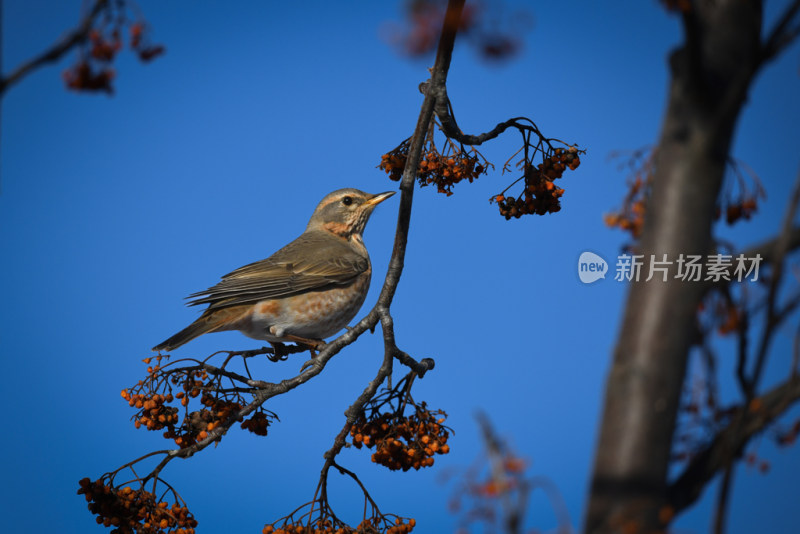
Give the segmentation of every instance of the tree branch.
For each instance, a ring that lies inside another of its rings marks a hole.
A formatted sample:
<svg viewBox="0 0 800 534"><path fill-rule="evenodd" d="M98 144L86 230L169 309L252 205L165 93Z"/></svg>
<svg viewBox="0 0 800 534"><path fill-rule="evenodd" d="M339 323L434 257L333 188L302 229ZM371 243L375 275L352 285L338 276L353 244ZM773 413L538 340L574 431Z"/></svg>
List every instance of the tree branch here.
<svg viewBox="0 0 800 534"><path fill-rule="evenodd" d="M787 7L773 28L762 46L761 55L761 62L765 63L775 58L800 35L800 22L795 19L800 11L800 0L795 0L791 5Z"/></svg>
<svg viewBox="0 0 800 534"><path fill-rule="evenodd" d="M19 66L8 75L0 78L0 98L4 95L8 88L18 82L25 76L37 68L49 63L56 61L78 44L85 42L97 16L108 7L108 0L96 0L87 14L83 17L78 26L48 49Z"/></svg>
<svg viewBox="0 0 800 534"><path fill-rule="evenodd" d="M800 379L792 377L758 398L758 402L740 406L736 411L727 426L720 430L706 447L691 459L681 474L669 485L667 501L676 514L692 505L700 496L705 486L730 462L741 455L744 448L750 439L762 431L787 410L800 398Z"/></svg>
<svg viewBox="0 0 800 534"><path fill-rule="evenodd" d="M779 313L776 309L777 294L784 270L784 260L788 250L793 227L793 221L800 203L800 171L798 173L784 217L783 228L774 246L774 260L767 299L766 320L763 332L759 343L755 366L747 385L747 398L752 398L761 376L767 356L770 343L772 339L772 333L782 317L785 317L786 313Z"/></svg>

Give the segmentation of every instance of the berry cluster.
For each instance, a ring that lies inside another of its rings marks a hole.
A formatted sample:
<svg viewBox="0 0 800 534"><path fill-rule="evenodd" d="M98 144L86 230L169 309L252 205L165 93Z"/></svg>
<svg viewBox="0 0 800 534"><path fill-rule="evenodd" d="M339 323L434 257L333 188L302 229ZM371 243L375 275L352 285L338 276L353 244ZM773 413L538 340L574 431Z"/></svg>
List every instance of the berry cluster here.
<svg viewBox="0 0 800 534"><path fill-rule="evenodd" d="M746 164L740 160L730 159L728 163L723 192L721 196L722 199L715 212L715 219L720 219L724 213L726 224L731 225L741 220L749 220L758 209L758 200L766 198L766 193L757 174Z"/></svg>
<svg viewBox="0 0 800 534"><path fill-rule="evenodd" d="M77 493L85 496L90 511L95 514L97 523L109 527L114 527L111 534L194 534L197 522L185 505L175 502L170 506L167 501L156 502L155 495L141 488L136 491L129 486L115 488L103 478L92 482L88 477L79 481L80 487Z"/></svg>
<svg viewBox="0 0 800 534"><path fill-rule="evenodd" d="M139 429L142 425L148 430L159 430L167 427L171 427L178 423L178 408L167 406L166 403L172 402L174 398L172 394L163 395L161 394L155 394L150 396L140 393L132 393L128 390L122 390L121 395L128 402L130 406L140 410L133 418L135 427Z"/></svg>
<svg viewBox="0 0 800 534"><path fill-rule="evenodd" d="M605 215L604 220L607 226L630 232L634 239L639 239L643 228L647 200L650 194L650 188L655 169L655 151L649 148L636 150L625 165L632 170L633 179L630 183L630 188L619 211ZM765 192L756 174L743 162L732 160L728 162L723 191L714 212L714 220L719 220L724 216L726 224L731 225L741 220L749 220L758 209L758 200L765 197Z"/></svg>
<svg viewBox="0 0 800 534"><path fill-rule="evenodd" d="M423 401L410 416L405 416L401 412L382 413L376 409L368 419L362 415L351 428L352 445L359 449L363 446L376 449L371 458L373 462L386 466L391 470L409 470L432 466L434 462L433 454L447 454L450 449L447 441L449 437L450 429L443 425L446 415L442 410L429 411Z"/></svg>
<svg viewBox="0 0 800 534"><path fill-rule="evenodd" d="M210 432L221 425L228 424L231 418L236 418L238 413L242 406L236 402L217 399L210 395L204 393L201 399L201 403L209 407L188 413L179 428L173 427L163 434L165 438L172 439L182 448L188 447L208 438Z"/></svg>
<svg viewBox="0 0 800 534"><path fill-rule="evenodd" d="M82 46L78 62L63 73L64 82L68 88L79 91L104 91L110 94L113 90L111 83L115 76L115 71L111 66L117 54L123 48L122 34L126 25L130 35L129 46L137 55L141 61L147 62L164 53L164 47L160 45L150 45L147 36L147 26L142 22L132 22L127 15L124 2L108 2L105 7L106 11L99 24L88 31L88 40Z"/></svg>
<svg viewBox="0 0 800 534"><path fill-rule="evenodd" d="M442 156L433 146L423 157L419 165L418 178L420 185L436 185L437 192L446 194L448 196L452 195L452 186L465 179L471 183L482 174L486 174L486 166L480 163L479 159L476 154L471 155L464 150L451 156Z"/></svg>
<svg viewBox="0 0 800 534"><path fill-rule="evenodd" d="M649 193L649 180L643 180L642 177L637 175L631 183L629 191L624 200L622 209L617 212L604 215L604 223L610 227L617 227L630 233L634 239L638 239L641 234L644 223L645 205L646 199Z"/></svg>
<svg viewBox="0 0 800 534"><path fill-rule="evenodd" d="M147 366L148 378L132 388L123 390L121 395L131 406L140 410L133 418L136 428L144 427L148 430L164 430L163 437L171 439L181 448L190 447L208 438L210 432L220 426L228 427L236 421L241 421L242 428L258 435L265 436L271 420L277 416L260 407L246 420L239 415L247 402L237 393L223 393L218 391L219 387L218 377L210 377L207 370L195 368L169 369L161 366L161 360L167 356L157 356L155 365ZM191 399L199 397L203 408L189 412L188 407ZM184 419L179 422L179 408L168 404L178 400L184 408ZM178 387L183 390L173 395L173 387ZM146 358L145 363L150 364L153 358ZM220 434L215 440L222 439Z"/></svg>
<svg viewBox="0 0 800 534"><path fill-rule="evenodd" d="M394 522L385 516L378 516L364 519L354 528L337 520L326 517L320 517L314 521L310 521L302 519L297 521L287 519L282 522L281 526L277 527L273 524L265 525L262 530L262 534L375 534L379 533L388 534L408 534L414 529L416 522L414 518L408 519L394 516Z"/></svg>
<svg viewBox="0 0 800 534"><path fill-rule="evenodd" d="M748 312L743 303L737 303L730 295L723 291L712 291L699 303L697 313L698 328L703 337L715 330L721 336L725 336L747 327Z"/></svg>
<svg viewBox="0 0 800 534"><path fill-rule="evenodd" d="M62 77L67 88L78 91L104 91L110 94L113 90L111 83L116 74L113 68L106 66L96 71L88 61L82 60L62 73Z"/></svg>
<svg viewBox="0 0 800 534"><path fill-rule="evenodd" d="M248 419L242 421L241 428L249 431L254 434L261 436L266 436L268 432L268 427L271 422L272 414L269 415L262 411L257 411Z"/></svg>
<svg viewBox="0 0 800 534"><path fill-rule="evenodd" d="M769 471L771 465L769 461L759 457L757 453L752 451L745 454L745 461L746 465L752 468L756 468L760 473L765 474Z"/></svg>
<svg viewBox="0 0 800 534"><path fill-rule="evenodd" d="M400 181L407 160L408 146L408 142L406 141L397 148L392 151L381 156L381 162L378 167L379 168L389 174L389 178L394 181Z"/></svg>
<svg viewBox="0 0 800 534"><path fill-rule="evenodd" d="M775 440L778 445L785 446L793 445L797 440L798 436L800 436L800 417L788 428L784 429L778 429L775 433Z"/></svg>
<svg viewBox="0 0 800 534"><path fill-rule="evenodd" d="M482 174L486 174L489 163L474 149L468 152L449 143L444 154L440 153L433 143L429 141L426 147L417 172L417 179L420 186L435 185L439 193L443 193L448 196L452 195L452 187L457 183L465 179L471 182L476 179ZM407 159L409 144L407 139L399 146L381 157L381 162L378 167L386 172L392 180L400 181Z"/></svg>
<svg viewBox="0 0 800 534"><path fill-rule="evenodd" d="M747 196L733 201L728 201L725 207L725 219L727 224L731 225L742 219L749 220L757 210L758 204L757 196ZM720 219L723 211L721 206L717 206L715 213L715 220Z"/></svg>
<svg viewBox="0 0 800 534"><path fill-rule="evenodd" d="M569 147L568 149L556 148L549 155L545 157L543 162L535 166L527 161L524 165L524 189L521 196L516 197L500 194L491 198L489 202L497 202L500 214L508 220L512 218L519 218L523 215L530 214L542 215L557 212L561 210L560 199L564 192L562 188L555 186L554 180L561 178L565 170L575 170L580 164L580 156L577 147Z"/></svg>
<svg viewBox="0 0 800 534"><path fill-rule="evenodd" d="M725 309L718 312L722 320L718 328L718 333L723 336L737 331L742 327L742 317L740 311L735 306L731 305L725 308Z"/></svg>
<svg viewBox="0 0 800 534"><path fill-rule="evenodd" d="M502 470L497 472L492 472L485 481L470 486L470 491L477 496L486 497L496 497L500 495L508 493L519 488L521 484L521 478L527 466L526 460L511 455L507 451L506 455L499 464Z"/></svg>

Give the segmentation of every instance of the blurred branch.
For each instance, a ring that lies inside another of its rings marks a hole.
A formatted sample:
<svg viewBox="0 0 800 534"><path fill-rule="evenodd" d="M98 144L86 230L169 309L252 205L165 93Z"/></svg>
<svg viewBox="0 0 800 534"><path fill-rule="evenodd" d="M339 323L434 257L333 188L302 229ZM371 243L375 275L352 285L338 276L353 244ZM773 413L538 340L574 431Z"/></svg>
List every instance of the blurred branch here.
<svg viewBox="0 0 800 534"><path fill-rule="evenodd" d="M736 410L727 426L720 430L706 447L693 457L680 475L669 485L667 502L674 510L676 514L692 505L698 498L706 485L727 465L741 455L743 449L750 439L762 431L787 410L800 398L800 379L792 377L746 405L739 406Z"/></svg>
<svg viewBox="0 0 800 534"><path fill-rule="evenodd" d="M725 532L727 512L735 465L734 463L729 463L725 468L720 486L718 499L715 509L712 530L713 534L722 534Z"/></svg>
<svg viewBox="0 0 800 534"><path fill-rule="evenodd" d="M108 7L108 0L96 0L89 11L81 20L78 26L48 49L19 66L6 76L0 77L0 98L4 95L7 89L37 68L58 60L74 47L86 41L96 18Z"/></svg>
<svg viewBox="0 0 800 534"><path fill-rule="evenodd" d="M779 309L776 303L780 284L782 280L786 255L789 251L797 228L792 226L800 201L800 173L798 173L788 204L781 231L775 239L771 240L762 252L767 256L772 267L764 310L765 316L764 327L757 347L755 364L752 373L748 376L747 369L748 352L747 345L750 328L749 312L745 309L740 310L741 317L738 331L739 337L736 373L737 380L744 397L742 406L750 408L753 403L775 330L800 304L800 295L795 295ZM740 417L734 419L717 437L726 432L729 437L721 440L715 456L723 459L723 463L717 467L722 473L713 523L713 533L718 534L725 532L727 510L729 505L732 481L736 465L735 461L740 455L749 438L738 441L734 439L745 432L745 421Z"/></svg>
<svg viewBox="0 0 800 534"><path fill-rule="evenodd" d="M491 480L500 488L512 488L511 478L504 465L508 455L504 445L496 435L487 416L480 411L476 416L480 427L489 462ZM530 488L525 485L521 485L516 500L512 499L512 491L501 491L503 516L501 522L505 534L518 534L521 530L527 504Z"/></svg>
<svg viewBox="0 0 800 534"><path fill-rule="evenodd" d="M526 531L524 521L531 494L540 489L546 494L558 523L555 532L562 534L569 534L573 532L567 507L556 485L548 478L544 476L526 477L526 462L515 454L507 442L496 433L487 414L479 411L476 416L480 428L482 441L484 445L487 467L482 467L485 461L481 461L479 471L469 470L464 476L464 482L457 488L453 508L461 510L461 499L467 499L468 507L460 523L464 526L457 531L474 531L472 523L483 522L485 527L480 530L487 532L502 532L506 534L516 534Z"/></svg>
<svg viewBox="0 0 800 534"><path fill-rule="evenodd" d="M745 250L743 253L746 257L754 257L759 254L765 263L774 263L776 258L775 254L778 241L784 238L784 234L782 234ZM793 226L788 232L788 236L786 242L786 251L792 251L800 248L800 226Z"/></svg>
<svg viewBox="0 0 800 534"><path fill-rule="evenodd" d="M776 57L800 35L800 21L797 20L800 9L800 0L795 0L792 4L787 7L773 28L762 46L762 62L766 63Z"/></svg>
<svg viewBox="0 0 800 534"><path fill-rule="evenodd" d="M771 342L774 329L788 314L794 307L790 306L779 313L776 309L776 303L779 286L781 282L784 270L784 259L788 251L793 228L793 223L800 201L800 172L798 172L784 218L782 231L775 242L773 251L774 255L772 273L767 300L766 321L758 348L755 367L746 385L746 395L748 400L754 396L756 387L760 379L766 360L769 346Z"/></svg>

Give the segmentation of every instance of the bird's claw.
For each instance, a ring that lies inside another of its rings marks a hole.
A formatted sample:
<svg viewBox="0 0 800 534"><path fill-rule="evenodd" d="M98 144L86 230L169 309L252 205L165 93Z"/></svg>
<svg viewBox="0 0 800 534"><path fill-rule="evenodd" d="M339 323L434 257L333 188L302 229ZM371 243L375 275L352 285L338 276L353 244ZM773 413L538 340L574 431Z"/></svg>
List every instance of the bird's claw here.
<svg viewBox="0 0 800 534"><path fill-rule="evenodd" d="M300 373L304 372L307 368L316 365L317 361L312 355L312 359L308 360L301 366Z"/></svg>

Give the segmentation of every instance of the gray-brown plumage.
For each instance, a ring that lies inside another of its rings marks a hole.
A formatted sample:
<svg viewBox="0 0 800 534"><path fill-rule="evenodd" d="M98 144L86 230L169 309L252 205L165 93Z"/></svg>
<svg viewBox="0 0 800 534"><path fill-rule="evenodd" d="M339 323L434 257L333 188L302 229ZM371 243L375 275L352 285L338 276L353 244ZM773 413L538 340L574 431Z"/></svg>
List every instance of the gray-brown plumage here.
<svg viewBox="0 0 800 534"><path fill-rule="evenodd" d="M342 189L325 196L316 208L303 234L268 258L242 267L226 275L215 286L192 295L190 305L209 304L202 315L189 326L155 347L154 351L170 351L204 333L228 330L238 330L252 338L274 342L295 341L313 346L342 329L358 312L368 292L371 275L371 264L362 240L362 234L373 209L395 192L388 192L372 195L356 189Z"/></svg>

